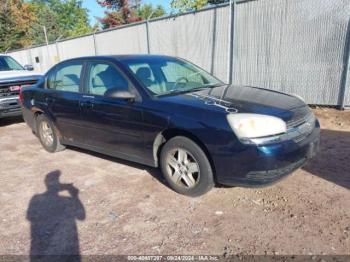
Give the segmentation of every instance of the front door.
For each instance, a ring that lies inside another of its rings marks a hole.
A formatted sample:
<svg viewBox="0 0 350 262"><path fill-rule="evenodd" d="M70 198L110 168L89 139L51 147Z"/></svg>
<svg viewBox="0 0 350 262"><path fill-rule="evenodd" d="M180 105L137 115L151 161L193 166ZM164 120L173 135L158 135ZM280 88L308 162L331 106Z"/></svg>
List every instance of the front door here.
<svg viewBox="0 0 350 262"><path fill-rule="evenodd" d="M104 95L106 91L112 88L120 89L120 91L129 91L134 92L130 82L127 79L118 69L113 63L97 61L87 64L86 77L84 84L84 94L81 103L81 114L85 129L84 134L84 139L86 144L94 149L113 155L142 162L142 156L144 151L143 136L143 128L141 102L136 100L132 102L127 100L113 98L109 98Z"/></svg>

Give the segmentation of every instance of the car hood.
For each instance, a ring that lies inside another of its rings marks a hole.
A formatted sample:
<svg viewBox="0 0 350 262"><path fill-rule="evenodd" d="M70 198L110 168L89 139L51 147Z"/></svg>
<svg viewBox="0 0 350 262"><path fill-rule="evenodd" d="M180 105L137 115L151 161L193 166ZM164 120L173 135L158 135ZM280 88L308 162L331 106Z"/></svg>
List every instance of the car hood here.
<svg viewBox="0 0 350 262"><path fill-rule="evenodd" d="M297 108L306 107L306 105L301 99L294 96L279 92L262 88L243 86L222 85L218 87L208 88L198 91L172 96L166 98L169 102L173 102L177 104L186 105L203 109L227 112L228 113L253 113L277 116L287 120L291 119L291 112L296 110Z"/></svg>
<svg viewBox="0 0 350 262"><path fill-rule="evenodd" d="M0 71L0 82L9 81L25 78L26 79L36 79L42 76L41 75L41 74L37 72L22 70L13 70L9 71Z"/></svg>

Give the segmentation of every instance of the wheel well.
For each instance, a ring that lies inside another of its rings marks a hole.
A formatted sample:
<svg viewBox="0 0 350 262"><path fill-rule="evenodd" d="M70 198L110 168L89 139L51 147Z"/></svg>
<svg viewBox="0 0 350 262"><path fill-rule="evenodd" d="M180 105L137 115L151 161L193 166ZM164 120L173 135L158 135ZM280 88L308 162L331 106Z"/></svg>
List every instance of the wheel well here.
<svg viewBox="0 0 350 262"><path fill-rule="evenodd" d="M209 161L211 165L214 176L215 174L215 167L212 159L207 148L206 147L203 142L190 132L179 129L168 129L159 133L155 139L153 148L154 158L156 166L159 166L160 153L163 147L167 141L174 137L179 136L183 136L190 139L194 142L202 149Z"/></svg>
<svg viewBox="0 0 350 262"><path fill-rule="evenodd" d="M37 111L34 113L35 129L37 128L37 119L39 116L45 114L41 111ZM62 139L61 133L60 132L56 126L46 114L44 115L47 117L48 117L52 124L55 130L57 135L60 140ZM36 132L38 131L37 129Z"/></svg>
<svg viewBox="0 0 350 262"><path fill-rule="evenodd" d="M34 115L35 121L39 115L44 114L40 111L38 111L34 113Z"/></svg>

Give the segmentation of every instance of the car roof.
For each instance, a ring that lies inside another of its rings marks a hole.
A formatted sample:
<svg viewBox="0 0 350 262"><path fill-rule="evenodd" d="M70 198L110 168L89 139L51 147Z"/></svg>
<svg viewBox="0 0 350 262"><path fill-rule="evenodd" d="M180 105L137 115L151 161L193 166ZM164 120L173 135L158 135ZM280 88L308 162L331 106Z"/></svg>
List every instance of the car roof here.
<svg viewBox="0 0 350 262"><path fill-rule="evenodd" d="M177 58L175 57L163 55L159 55L139 54L129 54L127 55L107 55L91 56L79 57L66 60L62 61L63 62L81 60L94 60L98 59L105 60L116 60L121 62L126 61L136 61L140 60L144 61L151 60L155 60L167 58L173 59Z"/></svg>

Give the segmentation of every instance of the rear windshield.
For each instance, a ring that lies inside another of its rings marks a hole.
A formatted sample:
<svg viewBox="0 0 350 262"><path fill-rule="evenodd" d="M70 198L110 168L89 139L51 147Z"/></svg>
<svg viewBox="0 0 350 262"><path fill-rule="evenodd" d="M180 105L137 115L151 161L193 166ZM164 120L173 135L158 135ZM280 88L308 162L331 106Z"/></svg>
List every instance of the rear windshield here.
<svg viewBox="0 0 350 262"><path fill-rule="evenodd" d="M15 60L11 57L7 56L0 56L0 71L5 71L20 70L24 70L24 68Z"/></svg>

